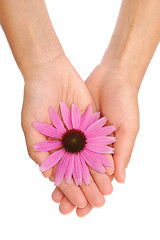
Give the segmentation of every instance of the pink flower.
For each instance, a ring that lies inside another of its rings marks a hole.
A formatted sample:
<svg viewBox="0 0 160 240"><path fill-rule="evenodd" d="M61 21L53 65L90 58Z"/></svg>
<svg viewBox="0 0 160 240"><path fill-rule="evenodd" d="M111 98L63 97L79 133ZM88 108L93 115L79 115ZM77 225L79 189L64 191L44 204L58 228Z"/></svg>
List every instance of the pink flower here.
<svg viewBox="0 0 160 240"><path fill-rule="evenodd" d="M90 176L89 172L88 165L95 170L101 173L105 173L105 169L104 166L112 167L113 166L112 162L103 154L112 154L114 149L106 145L115 142L115 137L107 136L115 130L114 126L104 126L108 120L105 117L101 118L98 112L91 114L92 107L89 105L85 112L81 116L78 107L72 103L71 114L67 106L64 102L60 102L60 106L63 123L60 118L54 109L50 107L49 111L53 126L43 123L35 122L31 125L38 131L46 136L53 138L53 140L41 142L33 146L35 151L47 151L54 150L54 152L44 161L40 167L40 169L42 172L52 167L58 163L55 176L55 185L59 186L64 176L66 183L69 183L72 175L74 179L77 186L82 184L82 179L86 184L90 184Z"/></svg>

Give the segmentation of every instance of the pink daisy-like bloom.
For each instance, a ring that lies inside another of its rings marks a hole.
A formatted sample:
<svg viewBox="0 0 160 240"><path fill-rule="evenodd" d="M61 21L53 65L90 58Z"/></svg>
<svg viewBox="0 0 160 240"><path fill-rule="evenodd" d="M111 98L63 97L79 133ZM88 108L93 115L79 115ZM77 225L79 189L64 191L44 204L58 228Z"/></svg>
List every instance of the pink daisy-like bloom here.
<svg viewBox="0 0 160 240"><path fill-rule="evenodd" d="M74 104L72 104L71 109L71 114L67 106L64 102L60 102L60 106L63 123L61 120L56 111L51 107L50 107L49 111L53 126L44 123L36 122L33 123L32 126L41 133L46 136L53 138L53 140L40 142L33 146L34 150L39 151L47 151L54 150L54 152L44 161L40 167L40 170L43 172L52 167L58 163L56 170L55 179L55 185L59 186L64 176L66 183L69 183L72 175L74 179L77 186L82 184L82 179L87 185L91 183L90 182L90 175L89 171L88 166L100 173L105 173L105 166L113 167L113 163L103 154L109 154L113 153L114 149L106 145L115 142L115 137L107 136L115 130L115 126L104 126L107 121L106 117L100 118L100 113L96 112L91 115L92 108L91 104L81 116L78 107Z"/></svg>

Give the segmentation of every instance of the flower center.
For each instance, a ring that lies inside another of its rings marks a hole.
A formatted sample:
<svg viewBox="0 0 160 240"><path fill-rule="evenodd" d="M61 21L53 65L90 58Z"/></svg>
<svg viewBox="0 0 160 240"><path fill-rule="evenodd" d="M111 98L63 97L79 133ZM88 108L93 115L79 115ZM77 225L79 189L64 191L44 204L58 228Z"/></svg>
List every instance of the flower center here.
<svg viewBox="0 0 160 240"><path fill-rule="evenodd" d="M86 138L83 132L79 130L71 129L73 130L69 130L65 133L64 133L61 142L62 140L62 144L66 151L73 153L77 153L84 149L84 148L86 144Z"/></svg>

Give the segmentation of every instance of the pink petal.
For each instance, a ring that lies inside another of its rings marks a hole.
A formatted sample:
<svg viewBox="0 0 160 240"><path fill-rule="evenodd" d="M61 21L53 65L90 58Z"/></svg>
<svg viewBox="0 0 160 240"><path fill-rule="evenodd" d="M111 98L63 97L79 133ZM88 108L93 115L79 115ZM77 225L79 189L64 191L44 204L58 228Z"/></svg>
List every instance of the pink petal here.
<svg viewBox="0 0 160 240"><path fill-rule="evenodd" d="M99 119L100 115L100 112L95 112L95 113L91 115L90 120L89 120L87 128Z"/></svg>
<svg viewBox="0 0 160 240"><path fill-rule="evenodd" d="M112 133L114 130L115 132L116 127L112 125L110 126L106 126L100 129L97 134L100 135L108 135Z"/></svg>
<svg viewBox="0 0 160 240"><path fill-rule="evenodd" d="M56 151L53 153L48 157L47 158L42 164L40 167L40 170L43 172L52 167L62 158L65 152L65 150L63 149Z"/></svg>
<svg viewBox="0 0 160 240"><path fill-rule="evenodd" d="M83 180L87 185L90 184L90 175L89 170L87 166L83 157L83 155L82 157L80 153L79 156L81 162L82 170L82 176Z"/></svg>
<svg viewBox="0 0 160 240"><path fill-rule="evenodd" d="M67 106L64 102L61 102L60 105L62 117L65 124L68 129L72 129L73 127L72 126L71 115L69 110Z"/></svg>
<svg viewBox="0 0 160 240"><path fill-rule="evenodd" d="M94 132L95 132L101 129L103 125L104 126L105 125L107 121L106 117L104 117L98 120L88 127L86 131L85 132L86 136L88 136L89 138L90 134L92 134Z"/></svg>
<svg viewBox="0 0 160 240"><path fill-rule="evenodd" d="M83 130L84 131L92 124L99 119L100 115L100 113L99 112L95 112L95 113L91 115L86 125Z"/></svg>
<svg viewBox="0 0 160 240"><path fill-rule="evenodd" d="M74 162L73 177L77 186L80 185L81 187L82 181L82 168L80 159L78 154L75 154Z"/></svg>
<svg viewBox="0 0 160 240"><path fill-rule="evenodd" d="M105 173L106 170L105 169L103 166L95 161L93 160L95 159L90 158L90 157L86 151L84 150L85 151L81 151L80 153L89 166L95 170L101 173Z"/></svg>
<svg viewBox="0 0 160 240"><path fill-rule="evenodd" d="M66 170L65 176L65 180L68 185L71 179L72 173L73 175L74 161L74 154L68 153L66 153L70 156L67 158L69 158L68 162L68 166Z"/></svg>
<svg viewBox="0 0 160 240"><path fill-rule="evenodd" d="M98 137L92 137L87 139L87 143L90 144L94 144L98 143L100 145L106 145L114 143L116 140L116 138L114 137L100 136L96 136Z"/></svg>
<svg viewBox="0 0 160 240"><path fill-rule="evenodd" d="M92 106L90 103L89 105L83 114L82 114L80 122L80 127L78 128L82 131L86 131L85 130L88 125L88 121L89 121L91 116Z"/></svg>
<svg viewBox="0 0 160 240"><path fill-rule="evenodd" d="M65 153L62 158L58 164L56 171L55 178L55 185L58 186L59 186L65 174L68 164L68 157L67 153Z"/></svg>
<svg viewBox="0 0 160 240"><path fill-rule="evenodd" d="M112 147L106 146L95 144L91 144L87 143L85 147L86 148L94 152L108 154L114 153L114 149Z"/></svg>
<svg viewBox="0 0 160 240"><path fill-rule="evenodd" d="M33 122L32 125L35 129L46 136L48 136L54 138L61 138L62 134L62 132L61 134L58 130L51 126L47 124L38 122Z"/></svg>
<svg viewBox="0 0 160 240"><path fill-rule="evenodd" d="M80 124L80 116L81 118L79 110L76 104L72 104L71 116L72 118L72 124L74 129L78 129Z"/></svg>
<svg viewBox="0 0 160 240"><path fill-rule="evenodd" d="M84 132L88 127L99 119L100 115L100 113L98 112L96 112L94 113L90 116L88 121L83 129Z"/></svg>
<svg viewBox="0 0 160 240"><path fill-rule="evenodd" d="M66 130L60 118L55 110L51 107L50 107L49 111L51 119L53 124L62 134L66 132Z"/></svg>
<svg viewBox="0 0 160 240"><path fill-rule="evenodd" d="M37 151L48 151L58 148L62 146L62 143L59 141L42 141L44 142L39 142L39 143L33 146L33 149Z"/></svg>
<svg viewBox="0 0 160 240"><path fill-rule="evenodd" d="M93 160L101 164L109 167L113 167L113 163L104 155L99 153L93 152L87 149L84 150L87 152L91 159L95 159Z"/></svg>

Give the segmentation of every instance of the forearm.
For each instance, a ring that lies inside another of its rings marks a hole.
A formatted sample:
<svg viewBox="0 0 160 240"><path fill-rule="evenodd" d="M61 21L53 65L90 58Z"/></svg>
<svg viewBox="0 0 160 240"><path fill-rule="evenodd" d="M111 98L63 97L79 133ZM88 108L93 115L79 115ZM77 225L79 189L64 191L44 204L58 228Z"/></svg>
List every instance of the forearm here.
<svg viewBox="0 0 160 240"><path fill-rule="evenodd" d="M128 81L132 81L139 87L149 63L159 42L160 38L160 0L123 0L118 19L108 49L107 49L101 63L107 64L110 63L109 67L112 69L117 68L126 69L125 71L129 73L131 77Z"/></svg>
<svg viewBox="0 0 160 240"><path fill-rule="evenodd" d="M0 22L3 29L10 45L12 52L19 67L24 77L34 70L37 66L44 64L48 61L52 60L58 56L64 54L63 50L56 35L51 23L45 4L44 0L0 0Z"/></svg>

